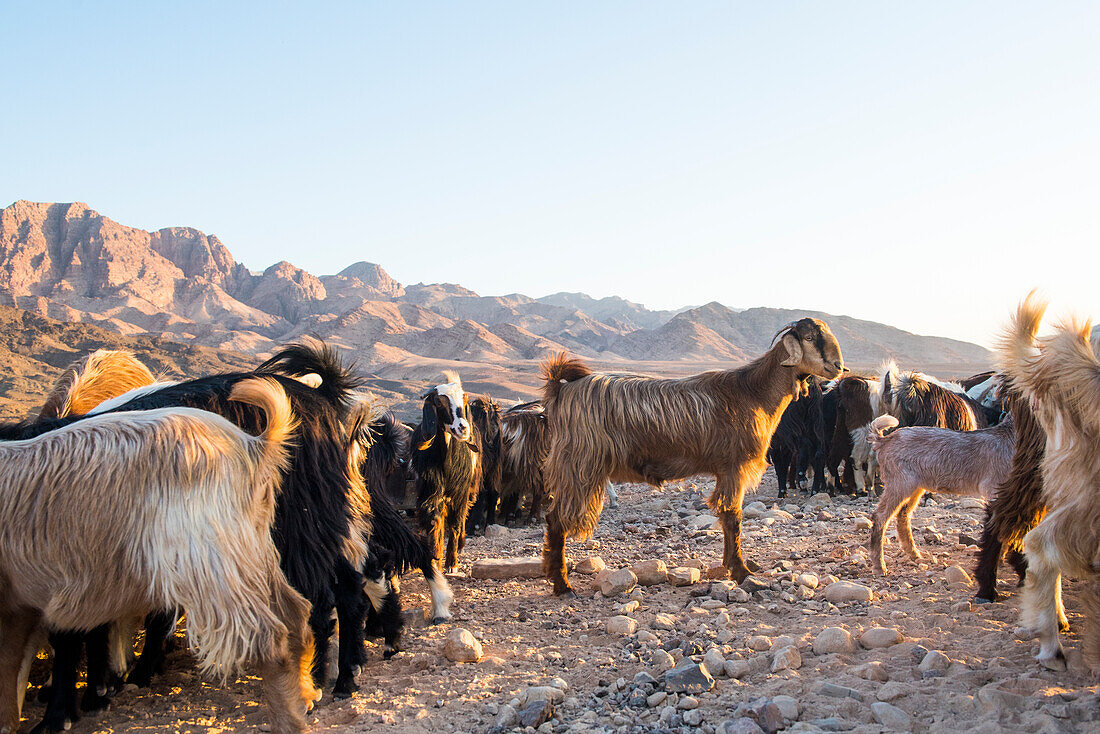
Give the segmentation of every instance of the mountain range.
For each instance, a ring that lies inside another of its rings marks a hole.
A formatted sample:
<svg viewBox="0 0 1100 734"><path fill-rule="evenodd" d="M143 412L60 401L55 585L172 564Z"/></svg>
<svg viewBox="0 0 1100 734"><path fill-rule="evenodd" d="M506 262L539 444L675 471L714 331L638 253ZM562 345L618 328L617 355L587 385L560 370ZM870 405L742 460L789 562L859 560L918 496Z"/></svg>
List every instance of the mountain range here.
<svg viewBox="0 0 1100 734"><path fill-rule="evenodd" d="M596 299L580 293L558 293L538 298L523 295L483 296L457 284L400 284L375 263L357 262L332 275L314 275L284 260L256 273L237 261L219 238L185 226L148 231L120 224L81 203L38 203L20 200L0 211L0 303L60 321L92 324L125 336L152 334L185 343L237 353L264 356L280 343L305 335L317 335L349 351L366 370L392 371L393 367L455 362L501 367L538 360L550 350L565 349L601 363L740 363L766 350L775 331L787 322L803 316L816 316L831 325L850 364L870 366L892 357L901 364L963 371L990 363L990 353L981 346L951 339L916 335L884 324L818 312L771 308L732 309L716 302L680 311L657 311L617 297Z"/></svg>

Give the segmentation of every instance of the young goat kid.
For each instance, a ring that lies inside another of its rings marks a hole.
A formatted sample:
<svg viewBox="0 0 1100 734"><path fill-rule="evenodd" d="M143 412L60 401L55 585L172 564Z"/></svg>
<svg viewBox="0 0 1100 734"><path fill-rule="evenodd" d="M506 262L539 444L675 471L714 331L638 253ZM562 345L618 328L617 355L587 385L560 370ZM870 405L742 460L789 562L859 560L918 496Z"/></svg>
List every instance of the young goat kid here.
<svg viewBox="0 0 1100 734"><path fill-rule="evenodd" d="M1037 660L1050 670L1066 670L1066 660L1059 638L1059 625L1065 621L1060 582L1063 573L1080 577L1085 585L1083 609L1087 624L1083 647L1085 661L1094 674L1100 675L1100 441L1100 363L1089 345L1090 324L1069 320L1057 328L1054 335L1037 342L1036 334L1047 305L1031 294L1021 304L999 346L1002 368L1034 406L1036 416L1048 437L1042 463L1042 495L1049 512L1024 538L1028 564L1023 603L1025 624L1038 631L1040 648Z"/></svg>
<svg viewBox="0 0 1100 734"><path fill-rule="evenodd" d="M35 652L32 633L41 624L63 629L87 629L158 609L180 606L188 613L190 639L203 671L227 679L249 662L259 664L275 733L304 731L303 713L320 695L309 678L313 639L306 624L310 606L285 580L271 536L279 475L289 464L284 443L295 425L288 397L273 380L243 381L232 389L229 399L257 406L267 418L263 434L251 436L219 416L199 410L181 408L112 414L91 418L27 440L0 442L0 639L0 731L17 731L30 660Z"/></svg>
<svg viewBox="0 0 1100 734"><path fill-rule="evenodd" d="M766 469L765 453L782 413L798 391L801 379L811 374L832 380L844 371L840 348L826 323L806 317L781 328L772 347L755 361L738 369L710 372L678 379L593 374L585 364L564 354L553 355L543 367L545 404L550 426L550 448L545 468L547 491L553 496L547 522L544 564L556 595L573 594L566 575L564 544L566 536L583 537L590 535L598 522L608 481L642 481L659 487L662 482L708 472L716 476L716 487L708 502L722 522L725 539L723 564L739 583L751 573L741 555L740 536L744 492L758 485Z"/></svg>
<svg viewBox="0 0 1100 734"><path fill-rule="evenodd" d="M981 496L988 501L1009 474L1015 443L1015 432L1010 419L992 428L966 432L934 427L918 427L898 428L898 420L891 415L877 417L871 424L869 439L877 458L884 486L884 491L872 515L873 523L869 545L872 566L875 573L886 575L883 547L883 533L896 514L899 541L904 551L915 560L923 558L914 545L911 528L911 516L926 491L964 496Z"/></svg>
<svg viewBox="0 0 1100 734"><path fill-rule="evenodd" d="M448 573L454 569L465 541L467 516L481 483L482 471L479 436L470 418L468 398L456 373L444 371L446 382L437 386L425 394L421 422L414 431L412 439L413 465L416 472L418 512L420 524L428 539L434 558L440 559L446 546L444 569Z"/></svg>

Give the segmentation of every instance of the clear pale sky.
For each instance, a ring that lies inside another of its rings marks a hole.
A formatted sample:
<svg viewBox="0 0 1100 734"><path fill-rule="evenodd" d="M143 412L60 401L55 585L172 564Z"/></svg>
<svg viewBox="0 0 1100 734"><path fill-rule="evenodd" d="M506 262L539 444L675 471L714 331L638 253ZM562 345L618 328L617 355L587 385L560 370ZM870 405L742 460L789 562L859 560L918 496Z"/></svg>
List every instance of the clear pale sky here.
<svg viewBox="0 0 1100 734"><path fill-rule="evenodd" d="M913 331L987 342L1021 296L1038 284L1054 299L1054 311L1072 309L1100 317L1100 3L729 2L417 3L17 3L0 0L0 140L0 207L18 199L83 202L123 223L148 229L187 224L217 235L252 270L285 259L316 274L334 273L355 260L377 261L401 282L457 282L485 294L583 291L595 296L619 295L659 309L717 300L731 306L803 307L883 321Z"/></svg>

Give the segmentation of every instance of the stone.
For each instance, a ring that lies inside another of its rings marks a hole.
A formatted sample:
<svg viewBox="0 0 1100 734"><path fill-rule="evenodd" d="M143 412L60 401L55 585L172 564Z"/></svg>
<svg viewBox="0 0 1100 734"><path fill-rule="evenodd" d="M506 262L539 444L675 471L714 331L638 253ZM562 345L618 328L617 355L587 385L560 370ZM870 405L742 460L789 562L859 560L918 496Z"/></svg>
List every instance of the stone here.
<svg viewBox="0 0 1100 734"><path fill-rule="evenodd" d="M822 695L838 698L852 698L856 700L862 700L862 695L854 689L829 682L824 682L818 688L816 692Z"/></svg>
<svg viewBox="0 0 1100 734"><path fill-rule="evenodd" d="M809 573L800 573L795 579L796 584L811 589L816 589L819 583L819 579L815 574Z"/></svg>
<svg viewBox="0 0 1100 734"><path fill-rule="evenodd" d="M813 644L813 650L816 655L822 655L834 653L852 653L855 649L855 645L850 634L846 629L839 627L827 627L817 634Z"/></svg>
<svg viewBox="0 0 1100 734"><path fill-rule="evenodd" d="M624 635L624 636L633 634L637 628L637 621L625 615L617 615L608 619L606 625L607 632L610 634Z"/></svg>
<svg viewBox="0 0 1100 734"><path fill-rule="evenodd" d="M739 717L741 718L724 721L717 730L716 734L765 734L764 730L752 719L748 717Z"/></svg>
<svg viewBox="0 0 1100 734"><path fill-rule="evenodd" d="M653 652L650 658L650 665L658 671L663 672L669 670L675 666L675 661L671 654L664 650L658 649Z"/></svg>
<svg viewBox="0 0 1100 734"><path fill-rule="evenodd" d="M550 720L554 712L554 707L552 703L548 701L543 700L533 702L518 713L518 721L521 726L537 728Z"/></svg>
<svg viewBox="0 0 1100 734"><path fill-rule="evenodd" d="M793 645L789 645L777 651L774 655L771 666L771 672L777 672L781 670L796 670L800 668L802 664L802 659L797 647Z"/></svg>
<svg viewBox="0 0 1100 734"><path fill-rule="evenodd" d="M593 575L605 569L606 565L602 558L598 556L592 556L581 561L576 565L575 570L577 573L585 575Z"/></svg>
<svg viewBox="0 0 1100 734"><path fill-rule="evenodd" d="M746 641L746 646L750 649L756 651L765 651L770 650L772 643L772 639L766 636L759 635L755 635L749 637Z"/></svg>
<svg viewBox="0 0 1100 734"><path fill-rule="evenodd" d="M750 594L754 592L770 589L770 584L753 576L749 576L742 581L739 586L742 590Z"/></svg>
<svg viewBox="0 0 1100 734"><path fill-rule="evenodd" d="M707 692L714 686L715 680L704 665L697 664L690 664L679 668L675 668L665 673L665 689L671 693L689 693L694 694Z"/></svg>
<svg viewBox="0 0 1100 734"><path fill-rule="evenodd" d="M640 562L633 565L630 570L635 574L638 584L645 586L650 586L663 583L667 580L668 568L663 560L655 559Z"/></svg>
<svg viewBox="0 0 1100 734"><path fill-rule="evenodd" d="M688 711L683 714L683 720L686 725L693 727L698 727L703 723L704 717L703 711L698 709L694 709Z"/></svg>
<svg viewBox="0 0 1100 734"><path fill-rule="evenodd" d="M737 583L726 580L711 582L708 592L710 597L722 602L730 602L730 594L734 592L737 588Z"/></svg>
<svg viewBox="0 0 1100 734"><path fill-rule="evenodd" d="M509 704L504 704L499 708L499 712L494 721L494 726L503 729L508 729L514 726L518 723L518 715L516 709Z"/></svg>
<svg viewBox="0 0 1100 734"><path fill-rule="evenodd" d="M889 703L878 701L871 703L872 713L876 721L889 730L910 731L912 727L912 720L909 714L897 707Z"/></svg>
<svg viewBox="0 0 1100 734"><path fill-rule="evenodd" d="M559 687L551 685L546 686L536 686L528 687L524 693L522 702L525 707L536 701L548 701L553 704L557 704L563 701L566 693Z"/></svg>
<svg viewBox="0 0 1100 734"><path fill-rule="evenodd" d="M727 660L723 666L723 671L727 677L739 679L752 673L752 667L748 660Z"/></svg>
<svg viewBox="0 0 1100 734"><path fill-rule="evenodd" d="M469 630L462 628L455 628L447 633L444 645L444 654L446 658L454 662L464 663L477 662L482 659L483 653L482 646Z"/></svg>
<svg viewBox="0 0 1100 734"><path fill-rule="evenodd" d="M983 499L975 497L962 498L961 507L963 509L975 509L980 510L985 508L986 504Z"/></svg>
<svg viewBox="0 0 1100 734"><path fill-rule="evenodd" d="M510 534L510 530L504 526L494 524L486 527L485 530L485 538L501 538L506 537Z"/></svg>
<svg viewBox="0 0 1100 734"><path fill-rule="evenodd" d="M871 601L873 598L873 590L869 587L855 582L847 581L837 581L827 586L824 592L825 599L834 604L858 601Z"/></svg>
<svg viewBox="0 0 1100 734"><path fill-rule="evenodd" d="M688 529L693 532L710 529L720 530L718 523L718 518L710 514L705 513L689 518L686 522Z"/></svg>
<svg viewBox="0 0 1100 734"><path fill-rule="evenodd" d="M691 710L699 707L699 700L692 696L682 696L676 706L680 710Z"/></svg>
<svg viewBox="0 0 1100 734"><path fill-rule="evenodd" d="M762 501L754 501L745 506L742 512L743 518L748 519L754 519L762 517L766 514L768 508Z"/></svg>
<svg viewBox="0 0 1100 734"><path fill-rule="evenodd" d="M742 588L736 588L728 594L728 602L733 603L747 603L751 598L750 594Z"/></svg>
<svg viewBox="0 0 1100 734"><path fill-rule="evenodd" d="M883 627L872 627L864 632L860 638L860 643L864 648L871 649L885 648L903 642L905 637L896 629Z"/></svg>
<svg viewBox="0 0 1100 734"><path fill-rule="evenodd" d="M941 652L932 650L928 652L921 661L919 668L922 673L925 677L934 677L941 676L947 671L951 664L951 660L948 656Z"/></svg>
<svg viewBox="0 0 1100 734"><path fill-rule="evenodd" d="M600 586L601 593L606 597L610 597L630 592L636 585L638 581L637 577L630 569L624 568L613 572L604 578Z"/></svg>
<svg viewBox="0 0 1100 734"><path fill-rule="evenodd" d="M664 691L656 691L648 696L646 700L647 706L650 708L654 708L662 704L667 698L667 693Z"/></svg>
<svg viewBox="0 0 1100 734"><path fill-rule="evenodd" d="M999 683L994 682L986 685L979 689L976 698L982 709L986 711L1018 711L1023 707L1027 699L1022 695L1001 689Z"/></svg>
<svg viewBox="0 0 1100 734"><path fill-rule="evenodd" d="M703 663L707 669L716 675L724 671L725 660L721 651L717 648L710 648L704 656Z"/></svg>
<svg viewBox="0 0 1100 734"><path fill-rule="evenodd" d="M896 681L887 683L879 689L876 695L879 701L883 701L887 702L892 701L907 695L908 691L908 686Z"/></svg>
<svg viewBox="0 0 1100 734"><path fill-rule="evenodd" d="M800 704L795 698L785 695L778 695L772 698L772 703L775 704L783 718L787 721L792 722L798 719L800 712Z"/></svg>
<svg viewBox="0 0 1100 734"><path fill-rule="evenodd" d="M477 579L485 579L502 580L515 578L538 579L545 576L542 566L542 557L535 556L533 557L503 558L483 558L474 561L471 568L471 577Z"/></svg>
<svg viewBox="0 0 1100 734"><path fill-rule="evenodd" d="M944 576L950 589L967 589L972 588L973 584L972 580L968 572L958 565L946 568L944 572Z"/></svg>
<svg viewBox="0 0 1100 734"><path fill-rule="evenodd" d="M879 661L873 661L862 665L857 666L851 670L856 676L867 680L879 682L885 682L889 680L888 672L883 663Z"/></svg>
<svg viewBox="0 0 1100 734"><path fill-rule="evenodd" d="M676 630L676 620L674 616L666 613L657 613L651 625L652 628L661 630L672 631Z"/></svg>
<svg viewBox="0 0 1100 734"><path fill-rule="evenodd" d="M670 584L674 586L688 586L698 583L701 579L701 571L697 568L684 566L671 569L667 575L667 579Z"/></svg>
<svg viewBox="0 0 1100 734"><path fill-rule="evenodd" d="M871 519L866 517L857 517L853 523L854 530L870 530L873 524Z"/></svg>

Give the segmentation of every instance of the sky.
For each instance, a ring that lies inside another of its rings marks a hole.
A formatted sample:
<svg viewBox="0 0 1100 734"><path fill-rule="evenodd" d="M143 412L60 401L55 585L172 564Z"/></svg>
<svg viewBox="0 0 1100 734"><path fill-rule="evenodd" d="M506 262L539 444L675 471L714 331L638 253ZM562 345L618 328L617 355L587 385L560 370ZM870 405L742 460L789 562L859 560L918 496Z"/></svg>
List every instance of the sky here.
<svg viewBox="0 0 1100 734"><path fill-rule="evenodd" d="M5 69L0 118L0 207L17 200L82 201L118 222L147 229L187 225L217 235L238 259L256 271L285 259L316 274L333 273L358 260L377 262L402 283L456 282L487 295L581 291L597 297L617 295L660 309L707 303L814 309L989 344L1018 300L1036 285L1054 300L1052 309L1100 315L1100 3L665 2L23 3L0 0L0 68Z"/></svg>

